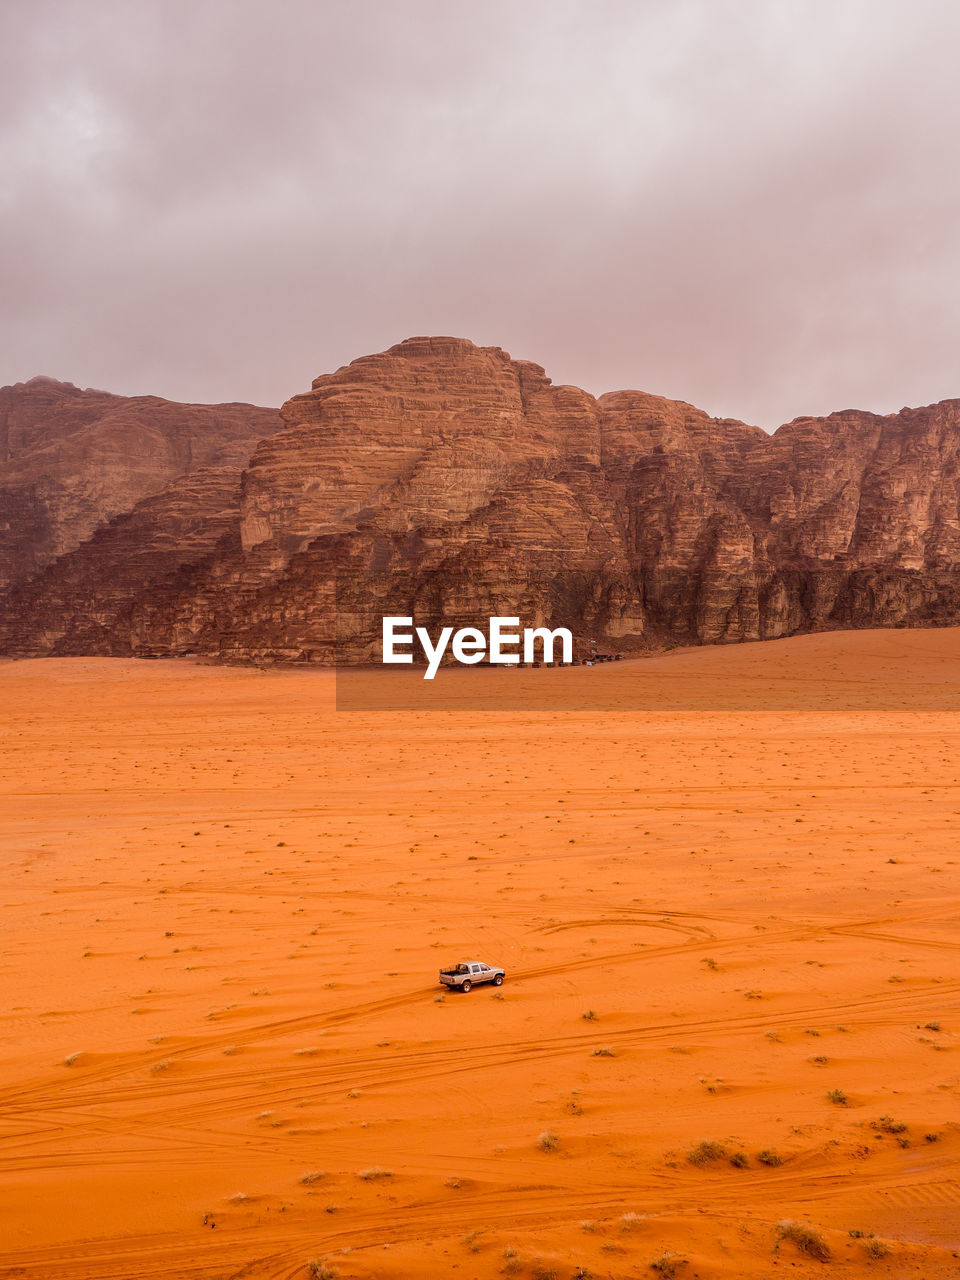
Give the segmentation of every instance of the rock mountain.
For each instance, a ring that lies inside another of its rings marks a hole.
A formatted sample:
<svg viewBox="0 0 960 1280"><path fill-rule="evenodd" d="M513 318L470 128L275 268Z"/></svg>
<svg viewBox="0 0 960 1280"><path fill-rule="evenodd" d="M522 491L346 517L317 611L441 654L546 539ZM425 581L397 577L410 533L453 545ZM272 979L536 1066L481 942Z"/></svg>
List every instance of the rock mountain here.
<svg viewBox="0 0 960 1280"><path fill-rule="evenodd" d="M468 625L498 614L571 627L578 639L625 651L665 644L752 640L828 628L933 625L960 622L960 400L885 416L855 411L795 420L773 434L652 395L627 390L594 397L577 388L553 385L540 366L461 339L421 336L322 376L276 412L245 405L185 406L151 398L126 399L41 379L0 390L0 652L8 655L194 653L238 661L374 661L383 613L412 614L421 626Z"/></svg>

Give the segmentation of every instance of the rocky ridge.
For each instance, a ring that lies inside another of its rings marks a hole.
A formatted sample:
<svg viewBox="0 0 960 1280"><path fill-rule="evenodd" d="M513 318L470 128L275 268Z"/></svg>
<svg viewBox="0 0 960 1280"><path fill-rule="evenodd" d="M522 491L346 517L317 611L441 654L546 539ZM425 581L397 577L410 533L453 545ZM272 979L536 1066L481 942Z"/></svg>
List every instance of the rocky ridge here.
<svg viewBox="0 0 960 1280"><path fill-rule="evenodd" d="M274 410L242 404L186 405L151 396L123 397L38 376L29 381L0 389L0 590L22 583L91 537L108 521L131 510L140 500L159 493L179 479L205 467L233 467L238 475L256 443L281 425Z"/></svg>
<svg viewBox="0 0 960 1280"><path fill-rule="evenodd" d="M29 511L50 500L42 485L9 485L0 464L0 519L6 522L7 592L0 596L0 653L199 653L237 661L375 661L384 613L411 614L421 626L472 625L494 614L522 617L524 625L569 625L580 639L625 651L664 644L742 641L838 627L933 625L960 621L960 400L885 416L853 411L796 420L771 435L736 421L715 419L689 405L630 390L594 397L577 388L553 385L541 366L456 338L414 338L322 377L282 407L282 430L220 442L232 457L190 454L189 468L164 436L164 456L179 457L182 469L101 516L58 497L56 535L31 536ZM86 490L131 491L144 481L138 467L114 467L109 403L102 405ZM35 403L22 410L23 387L0 391L7 437L42 453L53 429Z"/></svg>

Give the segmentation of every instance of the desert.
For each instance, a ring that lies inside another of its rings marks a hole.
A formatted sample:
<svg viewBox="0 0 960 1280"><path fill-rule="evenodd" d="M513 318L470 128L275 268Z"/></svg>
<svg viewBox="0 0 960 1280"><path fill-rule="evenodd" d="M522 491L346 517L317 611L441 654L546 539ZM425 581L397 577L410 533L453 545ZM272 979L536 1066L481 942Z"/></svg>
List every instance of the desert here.
<svg viewBox="0 0 960 1280"><path fill-rule="evenodd" d="M0 37L0 1280L960 1280L960 186L956 0L369 0L1 0Z"/></svg>
<svg viewBox="0 0 960 1280"><path fill-rule="evenodd" d="M566 682L536 713L497 709L505 673L471 668L437 673L456 710L337 711L334 673L89 657L0 664L4 894L0 1275L95 1280L123 1277L527 1277L955 1276L959 1272L957 861L960 628L832 633L671 653L594 669L510 672L510 679ZM444 994L438 968L464 958L504 966L504 987Z"/></svg>

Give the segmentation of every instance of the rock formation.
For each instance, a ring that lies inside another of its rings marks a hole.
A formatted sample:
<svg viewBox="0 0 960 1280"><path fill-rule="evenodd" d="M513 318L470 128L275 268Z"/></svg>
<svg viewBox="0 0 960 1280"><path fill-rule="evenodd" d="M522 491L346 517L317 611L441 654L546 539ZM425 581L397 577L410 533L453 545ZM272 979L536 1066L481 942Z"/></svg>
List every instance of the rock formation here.
<svg viewBox="0 0 960 1280"><path fill-rule="evenodd" d="M0 518L0 561L9 586L0 599L0 653L200 653L235 660L375 661L384 613L412 615L420 625L471 625L495 613L571 627L578 637L626 651L663 644L738 641L834 627L933 625L960 621L960 400L885 416L851 411L789 423L773 434L654 396L628 390L594 398L578 388L553 385L540 366L454 338L414 338L321 377L282 407L282 429L273 433L270 411L241 406L195 407L121 399L42 381L1 391ZM220 415L216 439L200 430L200 414Z"/></svg>
<svg viewBox="0 0 960 1280"><path fill-rule="evenodd" d="M66 552L74 550L110 519L132 509L141 499L161 492L172 482L202 467L229 466L239 472L257 441L280 426L275 411L242 404L184 405L149 396L126 398L38 376L23 384L0 388L0 590L28 579Z"/></svg>

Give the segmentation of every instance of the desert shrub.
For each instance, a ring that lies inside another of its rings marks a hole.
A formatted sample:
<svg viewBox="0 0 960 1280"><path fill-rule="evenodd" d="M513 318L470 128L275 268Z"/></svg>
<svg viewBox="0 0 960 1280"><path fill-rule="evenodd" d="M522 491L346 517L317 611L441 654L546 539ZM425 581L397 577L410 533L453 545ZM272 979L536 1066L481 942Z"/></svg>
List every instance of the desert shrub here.
<svg viewBox="0 0 960 1280"><path fill-rule="evenodd" d="M514 1276L522 1271L523 1265L518 1255L518 1251L515 1247L508 1246L503 1251L504 1263L500 1270L500 1275Z"/></svg>
<svg viewBox="0 0 960 1280"><path fill-rule="evenodd" d="M784 1220L779 1223L777 1229L777 1248L784 1239L793 1242L799 1251L819 1261L826 1262L830 1260L831 1254L828 1244L821 1234L812 1228L791 1220Z"/></svg>
<svg viewBox="0 0 960 1280"><path fill-rule="evenodd" d="M308 1264L308 1270L311 1280L337 1280L341 1273L335 1268L331 1267L321 1260L311 1260Z"/></svg>
<svg viewBox="0 0 960 1280"><path fill-rule="evenodd" d="M845 1106L848 1102L847 1095L840 1089L834 1088L827 1092L826 1098L835 1105Z"/></svg>
<svg viewBox="0 0 960 1280"><path fill-rule="evenodd" d="M558 1147L560 1140L559 1135L551 1131L545 1131L538 1136L537 1145L540 1150L546 1152L553 1151Z"/></svg>
<svg viewBox="0 0 960 1280"><path fill-rule="evenodd" d="M360 1171L356 1174L358 1178L365 1181L371 1181L389 1178L393 1176L392 1172L379 1167L373 1167Z"/></svg>
<svg viewBox="0 0 960 1280"><path fill-rule="evenodd" d="M727 1152L721 1143L703 1140L688 1153L688 1158L691 1163L699 1167L711 1162L723 1158Z"/></svg>
<svg viewBox="0 0 960 1280"><path fill-rule="evenodd" d="M681 1256L665 1252L649 1262L649 1268L665 1280L671 1280L679 1275L681 1271L686 1265L686 1259Z"/></svg>
<svg viewBox="0 0 960 1280"><path fill-rule="evenodd" d="M748 1156L745 1152L739 1151L733 1154L730 1158L730 1164L736 1168L746 1168L749 1164Z"/></svg>
<svg viewBox="0 0 960 1280"><path fill-rule="evenodd" d="M770 1167L779 1167L783 1162L782 1157L773 1149L765 1149L757 1153L756 1159L761 1164Z"/></svg>
<svg viewBox="0 0 960 1280"><path fill-rule="evenodd" d="M301 1184L308 1186L320 1181L326 1177L325 1173L321 1171L311 1171L301 1176L299 1180Z"/></svg>
<svg viewBox="0 0 960 1280"><path fill-rule="evenodd" d="M864 1248L868 1256L872 1259L878 1260L887 1256L890 1251L889 1247L886 1242L878 1238L873 1237L864 1242Z"/></svg>
<svg viewBox="0 0 960 1280"><path fill-rule="evenodd" d="M536 1261L531 1264L530 1275L532 1280L559 1280L559 1273L557 1269L552 1266L539 1261Z"/></svg>
<svg viewBox="0 0 960 1280"><path fill-rule="evenodd" d="M583 1020L590 1021L595 1021L597 1017L596 1011L589 1009L584 1011L581 1016Z"/></svg>
<svg viewBox="0 0 960 1280"><path fill-rule="evenodd" d="M593 1050L592 1056L605 1057L612 1058L616 1056L614 1049L608 1046L603 1046Z"/></svg>
<svg viewBox="0 0 960 1280"><path fill-rule="evenodd" d="M871 1126L875 1131L893 1135L897 1135L906 1133L908 1126L903 1122L895 1121L891 1116L881 1116L875 1121L871 1122Z"/></svg>

